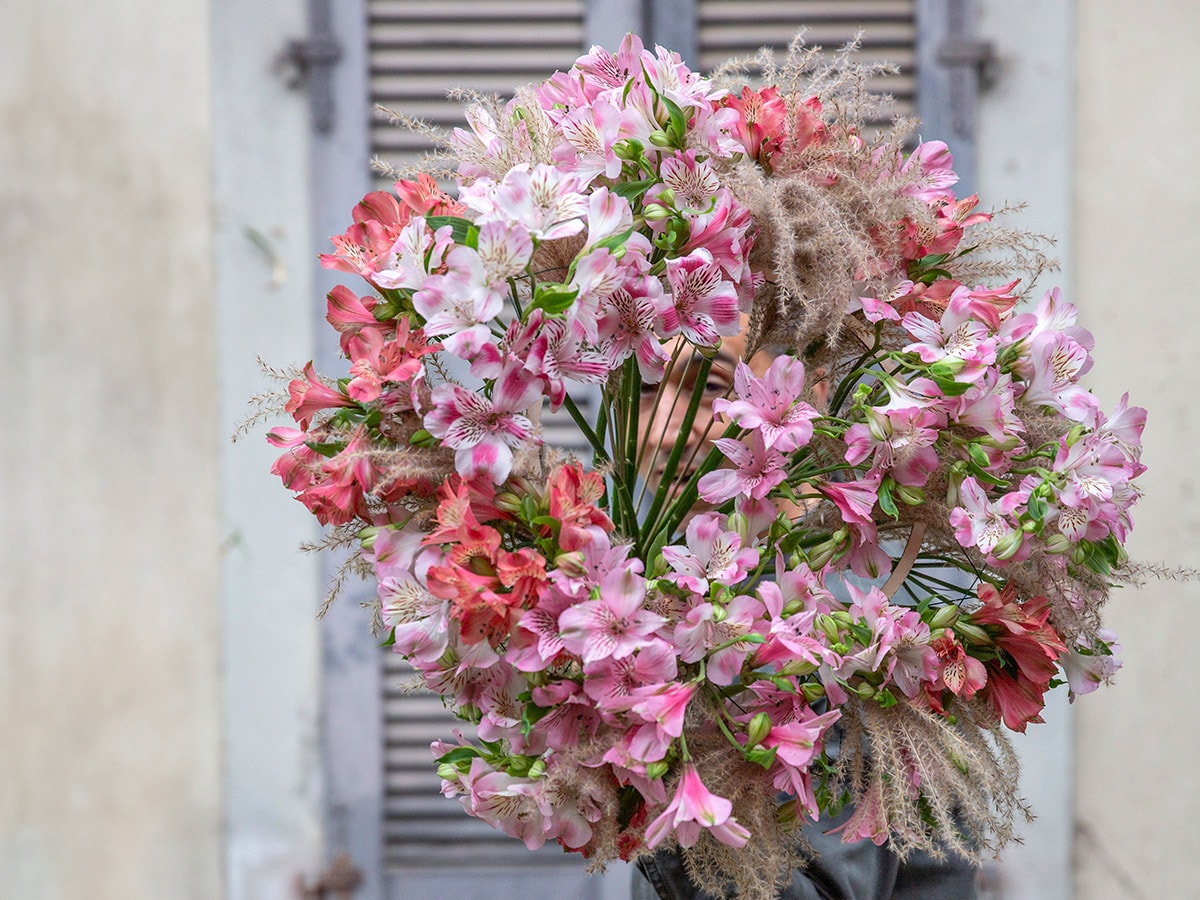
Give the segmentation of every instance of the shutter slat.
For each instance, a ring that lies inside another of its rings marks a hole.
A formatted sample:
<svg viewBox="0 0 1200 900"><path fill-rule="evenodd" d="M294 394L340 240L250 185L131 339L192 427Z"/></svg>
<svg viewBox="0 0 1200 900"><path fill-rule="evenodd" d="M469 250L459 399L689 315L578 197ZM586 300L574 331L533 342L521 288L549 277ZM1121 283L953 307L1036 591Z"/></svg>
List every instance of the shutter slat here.
<svg viewBox="0 0 1200 900"><path fill-rule="evenodd" d="M560 43L541 46L536 57L531 56L527 49L519 47L505 47L472 48L471 53L448 58L447 53L440 49L430 49L428 44L408 50L389 50L381 49L374 54L373 73L406 74L410 72L425 73L442 73L444 87L434 95L442 97L447 89L460 85L474 88L473 79L476 75L490 76L502 71L510 73L529 73L531 81L543 79L559 68L570 68L579 54L577 48ZM511 79L506 94L519 84Z"/></svg>
<svg viewBox="0 0 1200 900"><path fill-rule="evenodd" d="M433 43L440 48L483 47L491 48L495 46L513 47L524 50L528 58L529 25L523 23L507 22L482 22L473 19L469 25L456 25L449 37L444 23L401 23L382 25L372 29L372 48L428 47ZM579 30L577 23L566 21L560 22L544 21L538 25L538 37L547 44L572 45L577 47Z"/></svg>
<svg viewBox="0 0 1200 900"><path fill-rule="evenodd" d="M379 23L399 20L410 21L470 22L486 19L498 19L506 22L525 20L535 22L550 18L566 18L582 20L581 0L522 0L518 3L511 0L478 0L451 2L444 0L372 0L369 4L368 19L372 27Z"/></svg>
<svg viewBox="0 0 1200 900"><path fill-rule="evenodd" d="M760 22L785 17L791 23L800 17L810 24L828 20L871 24L881 21L913 21L913 0L727 0L723 2L703 2L699 4L698 16L701 25L717 22Z"/></svg>

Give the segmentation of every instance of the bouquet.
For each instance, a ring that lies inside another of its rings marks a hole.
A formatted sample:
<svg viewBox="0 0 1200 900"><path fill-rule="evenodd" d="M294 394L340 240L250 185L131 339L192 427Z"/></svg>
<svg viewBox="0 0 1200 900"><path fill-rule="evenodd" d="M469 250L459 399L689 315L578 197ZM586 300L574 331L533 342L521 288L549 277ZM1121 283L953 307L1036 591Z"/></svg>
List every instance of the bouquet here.
<svg viewBox="0 0 1200 900"><path fill-rule="evenodd" d="M476 96L431 169L364 198L323 265L361 277L368 290L336 287L327 304L349 371L331 380L307 365L287 386L286 409L299 427L273 429L268 439L283 452L272 470L352 554L349 567L375 579L386 638L465 724L432 749L447 797L533 849L552 841L599 864L678 844L702 887L770 897L798 859L797 827L853 805L842 839L975 854L1003 845L1022 806L1006 733L1040 721L1046 691L1065 682L1073 696L1091 691L1117 669L1115 636L1100 627L1098 612L1124 565L1145 412L1122 401L1108 414L1078 381L1091 365L1092 339L1058 291L1031 293L1044 261L1032 236L996 225L974 196L957 198L950 150L937 140L908 144L911 124L870 132L869 67L795 43L783 64L760 58L756 87L737 66L708 79L630 35L615 53L599 48L506 103ZM565 410L592 451L590 460L572 459L541 441L542 409ZM572 393L589 384L600 400L585 412ZM432 174L453 176L456 194L444 193Z"/></svg>

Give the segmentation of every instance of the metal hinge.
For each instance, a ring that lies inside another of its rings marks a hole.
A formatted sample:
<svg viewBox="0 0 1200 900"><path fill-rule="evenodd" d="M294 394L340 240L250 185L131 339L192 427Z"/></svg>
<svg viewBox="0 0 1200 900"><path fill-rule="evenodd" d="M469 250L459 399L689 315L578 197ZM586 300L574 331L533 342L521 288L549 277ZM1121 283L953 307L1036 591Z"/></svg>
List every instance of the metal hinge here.
<svg viewBox="0 0 1200 900"><path fill-rule="evenodd" d="M353 863L348 854L341 854L334 859L327 870L323 873L310 885L302 875L296 878L296 892L299 900L352 900L353 894L362 884L364 880L363 874Z"/></svg>
<svg viewBox="0 0 1200 900"><path fill-rule="evenodd" d="M938 63L947 67L968 67L976 70L981 88L989 87L994 83L998 70L999 61L992 41L953 36L942 42L937 48L936 57Z"/></svg>
<svg viewBox="0 0 1200 900"><path fill-rule="evenodd" d="M289 86L295 88L307 83L310 100L310 109L314 128L321 133L329 133L333 128L335 108L333 82L333 68L343 55L343 51L332 30L330 0L310 0L309 7L310 35L304 38L288 40L278 58L278 64Z"/></svg>

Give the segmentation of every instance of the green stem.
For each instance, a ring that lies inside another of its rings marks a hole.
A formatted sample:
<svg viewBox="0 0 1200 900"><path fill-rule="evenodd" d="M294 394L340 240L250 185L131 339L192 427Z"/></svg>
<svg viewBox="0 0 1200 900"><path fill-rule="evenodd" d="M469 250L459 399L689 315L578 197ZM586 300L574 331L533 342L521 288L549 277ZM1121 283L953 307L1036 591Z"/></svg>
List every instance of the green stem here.
<svg viewBox="0 0 1200 900"><path fill-rule="evenodd" d="M671 491L677 469L688 444L693 424L704 395L704 388L714 360L702 357L683 421L676 435L672 450L656 489L653 501L644 523L644 533L655 533L659 515ZM646 550L644 544L638 550Z"/></svg>

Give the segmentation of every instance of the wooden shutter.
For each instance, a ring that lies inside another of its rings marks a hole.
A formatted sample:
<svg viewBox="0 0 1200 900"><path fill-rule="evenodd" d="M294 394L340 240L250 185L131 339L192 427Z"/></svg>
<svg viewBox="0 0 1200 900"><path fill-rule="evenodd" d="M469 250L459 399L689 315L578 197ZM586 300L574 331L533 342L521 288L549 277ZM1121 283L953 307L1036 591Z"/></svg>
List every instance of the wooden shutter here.
<svg viewBox="0 0 1200 900"><path fill-rule="evenodd" d="M570 67L583 50L585 0L368 0L370 101L445 129L463 125L462 105L445 97L450 88L462 88L504 96L517 86L542 80L553 71ZM390 164L413 161L430 149L423 138L379 121L371 129L371 153Z"/></svg>
<svg viewBox="0 0 1200 900"><path fill-rule="evenodd" d="M371 106L380 105L444 129L463 125L462 104L445 97L450 88L464 88L504 96L516 86L541 80L556 69L568 69L584 49L584 0L368 0L368 68ZM450 740L454 728L469 729L445 709L435 694L405 690L413 672L398 655L386 651L383 662L383 737L384 741L383 858L388 869L565 864L578 868L578 859L562 852L556 845L532 856L522 843L465 814L458 802L442 797L429 746L434 739ZM394 166L413 163L431 149L422 137L375 119L370 130L370 154ZM543 417L546 443L584 450L561 414ZM591 407L591 395L583 391L579 400Z"/></svg>
<svg viewBox="0 0 1200 900"><path fill-rule="evenodd" d="M461 87L503 96L516 85L540 81L555 70L568 68L585 48L588 15L605 15L601 0L368 0L368 67L371 104L384 106L447 129L463 123L461 104L445 99L448 88ZM383 654L382 702L384 747L383 856L386 869L395 870L566 864L578 869L578 859L553 846L532 856L521 843L464 814L459 804L442 796L429 749L431 740L448 738L454 728L462 726L431 693L406 691L412 672L394 653ZM801 27L807 28L809 41L832 49L863 31L863 57L897 63L903 74L881 80L873 86L896 97L895 113L912 114L915 100L915 0L694 0L698 64L705 71L733 56L751 55L762 45L782 50ZM370 153L392 165L410 164L430 149L421 138L382 122L372 122ZM585 457L587 451L565 414L543 416L544 440ZM595 390L583 390L575 397L590 418L594 418Z"/></svg>
<svg viewBox="0 0 1200 900"><path fill-rule="evenodd" d="M894 115L910 115L915 112L916 0L697 0L697 54L700 67L707 71L731 58L751 56L761 47L771 47L781 54L795 33L804 28L807 42L832 50L845 44L861 32L862 47L859 57L864 61L886 61L901 67L900 75L878 78L871 86L874 90L892 95L895 102L890 112Z"/></svg>

